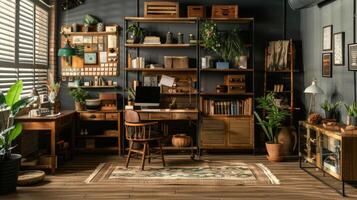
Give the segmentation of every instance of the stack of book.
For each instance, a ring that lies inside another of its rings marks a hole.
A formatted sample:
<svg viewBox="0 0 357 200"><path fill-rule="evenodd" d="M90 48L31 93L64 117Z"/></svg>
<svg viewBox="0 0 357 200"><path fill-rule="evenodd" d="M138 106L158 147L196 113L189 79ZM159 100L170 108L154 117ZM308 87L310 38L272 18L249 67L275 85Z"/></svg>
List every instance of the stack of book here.
<svg viewBox="0 0 357 200"><path fill-rule="evenodd" d="M244 115L248 116L252 115L252 98L248 98L244 100L211 100L203 99L201 105L201 110L204 114L209 116L218 115L232 115L230 116Z"/></svg>
<svg viewBox="0 0 357 200"><path fill-rule="evenodd" d="M141 57L136 57L138 58L132 59L131 63L132 61L131 67L134 68L145 68L145 58Z"/></svg>

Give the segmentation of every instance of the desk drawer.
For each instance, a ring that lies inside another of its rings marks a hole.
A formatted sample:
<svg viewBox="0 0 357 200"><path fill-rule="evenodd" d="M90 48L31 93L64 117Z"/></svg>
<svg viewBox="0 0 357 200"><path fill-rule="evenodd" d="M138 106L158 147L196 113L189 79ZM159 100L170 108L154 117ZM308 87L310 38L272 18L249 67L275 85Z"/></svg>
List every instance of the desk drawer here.
<svg viewBox="0 0 357 200"><path fill-rule="evenodd" d="M197 120L198 116L198 114L196 113L173 113L172 116L173 114L172 119L175 120Z"/></svg>
<svg viewBox="0 0 357 200"><path fill-rule="evenodd" d="M170 120L171 118L171 113L149 113L149 119L152 120Z"/></svg>
<svg viewBox="0 0 357 200"><path fill-rule="evenodd" d="M106 116L105 115L106 120L114 121L118 120L118 113L107 113L105 114Z"/></svg>
<svg viewBox="0 0 357 200"><path fill-rule="evenodd" d="M80 119L83 120L105 120L105 114L103 113L91 113L87 112L89 113L80 113Z"/></svg>

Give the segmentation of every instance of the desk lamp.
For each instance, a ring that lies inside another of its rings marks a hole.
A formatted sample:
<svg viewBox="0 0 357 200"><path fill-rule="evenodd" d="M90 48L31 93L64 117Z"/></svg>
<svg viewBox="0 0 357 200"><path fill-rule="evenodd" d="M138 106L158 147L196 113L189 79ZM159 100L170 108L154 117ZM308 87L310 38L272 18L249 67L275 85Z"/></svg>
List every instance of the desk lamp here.
<svg viewBox="0 0 357 200"><path fill-rule="evenodd" d="M304 92L305 94L309 94L311 95L310 98L308 114L310 114L312 111L312 106L313 108L313 112L315 109L315 96L318 94L324 94L323 90L318 86L317 86L315 78L312 82L312 84L305 89Z"/></svg>

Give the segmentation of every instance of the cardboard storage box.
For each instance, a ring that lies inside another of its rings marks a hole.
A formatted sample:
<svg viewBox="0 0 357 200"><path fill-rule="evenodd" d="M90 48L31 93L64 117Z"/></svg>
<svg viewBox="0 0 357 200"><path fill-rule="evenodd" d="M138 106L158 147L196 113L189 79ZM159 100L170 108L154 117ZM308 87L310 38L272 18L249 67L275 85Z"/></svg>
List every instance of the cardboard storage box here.
<svg viewBox="0 0 357 200"><path fill-rule="evenodd" d="M189 68L189 60L187 56L164 56L164 62L165 68L169 69L174 68L178 69Z"/></svg>

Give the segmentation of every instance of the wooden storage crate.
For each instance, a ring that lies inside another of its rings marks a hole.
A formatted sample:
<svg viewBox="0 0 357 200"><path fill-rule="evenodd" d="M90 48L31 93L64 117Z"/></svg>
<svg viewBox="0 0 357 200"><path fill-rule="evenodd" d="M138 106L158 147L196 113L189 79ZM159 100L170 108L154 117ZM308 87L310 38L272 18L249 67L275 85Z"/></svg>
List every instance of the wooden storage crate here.
<svg viewBox="0 0 357 200"><path fill-rule="evenodd" d="M144 2L144 17L148 17L167 18L178 18L179 16L179 3L177 2L169 2L163 1L165 2Z"/></svg>
<svg viewBox="0 0 357 200"><path fill-rule="evenodd" d="M101 106L102 104L101 110L104 111L115 111L117 110L118 102L117 98L118 94L114 92L103 92L99 93L99 98L101 101Z"/></svg>
<svg viewBox="0 0 357 200"><path fill-rule="evenodd" d="M228 75L224 77L224 81L228 88L228 93L230 94L234 94L245 93L246 89L245 84L245 75Z"/></svg>
<svg viewBox="0 0 357 200"><path fill-rule="evenodd" d="M165 68L172 69L170 68L180 69L189 68L189 60L187 56L164 56L164 62Z"/></svg>
<svg viewBox="0 0 357 200"><path fill-rule="evenodd" d="M218 18L233 19L238 18L238 5L213 5L212 8L212 18Z"/></svg>
<svg viewBox="0 0 357 200"><path fill-rule="evenodd" d="M204 18L205 16L205 9L203 5L190 5L192 6L187 6L187 9L188 17L195 17Z"/></svg>

